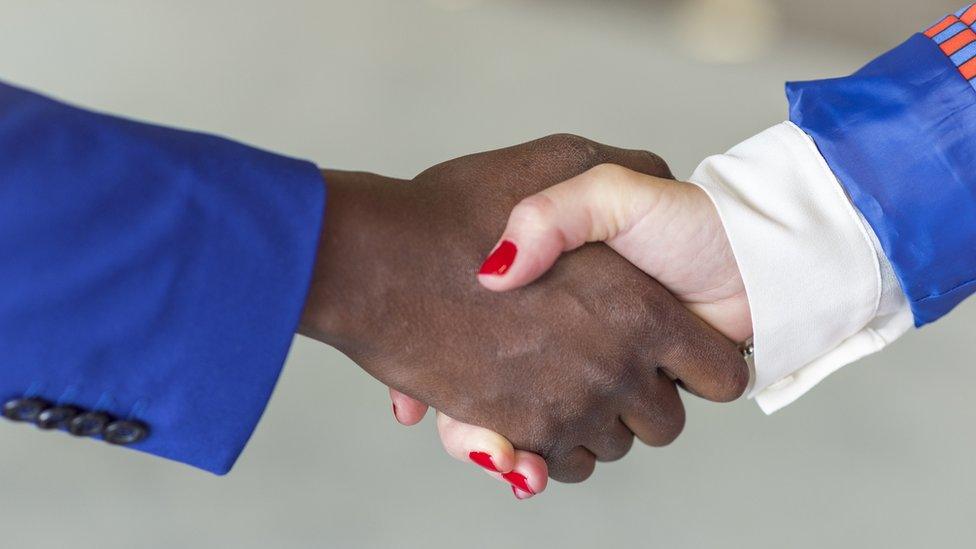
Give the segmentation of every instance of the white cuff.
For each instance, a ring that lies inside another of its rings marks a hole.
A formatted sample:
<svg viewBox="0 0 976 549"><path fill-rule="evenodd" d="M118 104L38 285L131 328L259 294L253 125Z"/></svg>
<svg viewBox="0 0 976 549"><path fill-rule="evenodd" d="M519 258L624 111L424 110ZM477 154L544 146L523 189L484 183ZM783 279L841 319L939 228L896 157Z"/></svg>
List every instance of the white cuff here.
<svg viewBox="0 0 976 549"><path fill-rule="evenodd" d="M789 404L837 369L885 347L913 326L910 307L872 230L853 206L811 139L796 125L786 121L746 140L725 154L710 157L700 165L689 179L707 192L718 209L740 269L752 312L755 374L750 394L767 414Z"/></svg>

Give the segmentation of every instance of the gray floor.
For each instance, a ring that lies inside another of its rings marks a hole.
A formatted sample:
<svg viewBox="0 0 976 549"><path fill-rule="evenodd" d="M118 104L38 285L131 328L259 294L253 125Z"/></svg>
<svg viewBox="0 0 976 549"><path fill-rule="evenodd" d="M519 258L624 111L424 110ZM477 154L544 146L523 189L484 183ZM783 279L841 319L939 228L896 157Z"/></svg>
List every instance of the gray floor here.
<svg viewBox="0 0 976 549"><path fill-rule="evenodd" d="M972 547L976 534L972 516L976 443L972 328L976 305L971 303L937 326L909 335L887 351L841 371L796 404L768 418L750 401L721 406L688 399L689 423L685 436L666 450L637 449L622 462L601 467L586 485L554 485L545 496L520 504L499 484L442 454L430 420L412 430L398 427L390 417L385 389L337 353L310 341L298 340L265 418L234 473L223 479L140 454L0 424L0 546L33 548L234 547L704 547ZM615 145L651 148L669 159L679 175L687 175L700 159L785 118L782 81L840 75L866 61L877 48L784 25L738 64L711 64L707 52L691 47L694 24L673 16L675 5L644 2L526 2L379 0L352 2L72 2L0 0L0 77L94 107L146 119L221 133L335 167L360 168L407 177L442 159L560 131L576 132ZM734 43L736 29L712 28L715 36Z"/></svg>

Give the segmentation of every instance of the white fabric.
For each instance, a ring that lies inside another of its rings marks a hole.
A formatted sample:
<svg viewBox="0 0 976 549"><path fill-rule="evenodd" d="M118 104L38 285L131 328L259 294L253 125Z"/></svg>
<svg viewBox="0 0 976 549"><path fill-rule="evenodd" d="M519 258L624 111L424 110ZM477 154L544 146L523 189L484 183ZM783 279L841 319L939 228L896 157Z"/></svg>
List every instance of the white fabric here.
<svg viewBox="0 0 976 549"><path fill-rule="evenodd" d="M749 393L767 414L788 405L839 368L883 348L911 328L913 321L909 305L871 228L853 206L810 137L792 123L784 122L749 139L724 154L707 158L689 179L707 192L718 209L738 263L752 310L755 372Z"/></svg>

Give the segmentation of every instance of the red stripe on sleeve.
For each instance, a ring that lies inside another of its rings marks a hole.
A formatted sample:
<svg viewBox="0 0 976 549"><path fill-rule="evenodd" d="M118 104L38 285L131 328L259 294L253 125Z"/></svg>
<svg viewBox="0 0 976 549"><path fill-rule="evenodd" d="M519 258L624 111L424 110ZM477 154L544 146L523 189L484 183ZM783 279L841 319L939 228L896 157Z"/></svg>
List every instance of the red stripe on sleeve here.
<svg viewBox="0 0 976 549"><path fill-rule="evenodd" d="M960 18L961 21L968 25L971 25L976 22L976 3L965 12L963 14Z"/></svg>
<svg viewBox="0 0 976 549"><path fill-rule="evenodd" d="M960 73L968 80L976 77L976 57L962 64L959 68Z"/></svg>
<svg viewBox="0 0 976 549"><path fill-rule="evenodd" d="M942 43L940 47L945 54L950 56L969 44L976 40L976 33L969 29L960 32L951 38Z"/></svg>
<svg viewBox="0 0 976 549"><path fill-rule="evenodd" d="M926 31L924 34L930 38L934 37L946 29L950 26L959 20L954 15L950 15Z"/></svg>

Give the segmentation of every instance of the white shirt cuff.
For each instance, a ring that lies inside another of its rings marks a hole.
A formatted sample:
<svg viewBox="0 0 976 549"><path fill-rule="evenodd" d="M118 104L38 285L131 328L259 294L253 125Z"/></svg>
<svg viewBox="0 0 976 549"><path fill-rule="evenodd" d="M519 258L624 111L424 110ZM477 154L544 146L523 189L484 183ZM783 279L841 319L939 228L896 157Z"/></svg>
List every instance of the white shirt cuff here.
<svg viewBox="0 0 976 549"><path fill-rule="evenodd" d="M913 320L909 305L871 228L858 213L809 136L791 122L784 122L748 139L725 154L707 158L689 179L708 193L720 214L738 264L752 311L755 373L749 394L767 414L788 405L839 368L884 348L912 326Z"/></svg>

